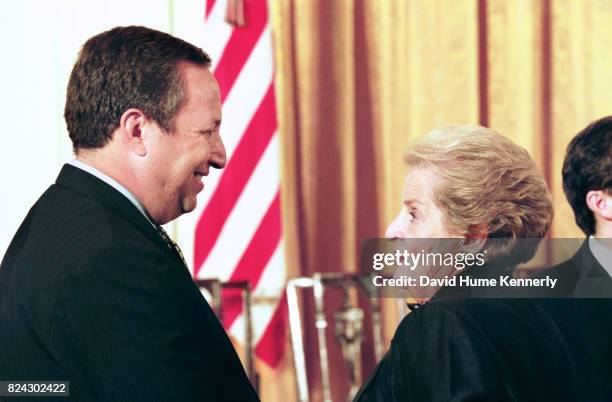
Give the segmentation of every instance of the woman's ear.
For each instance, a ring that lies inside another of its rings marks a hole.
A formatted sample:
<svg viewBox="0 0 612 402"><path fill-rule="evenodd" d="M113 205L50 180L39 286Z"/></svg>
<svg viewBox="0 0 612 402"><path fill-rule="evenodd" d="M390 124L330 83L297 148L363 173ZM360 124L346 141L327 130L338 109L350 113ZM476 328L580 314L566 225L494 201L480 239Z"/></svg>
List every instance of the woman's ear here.
<svg viewBox="0 0 612 402"><path fill-rule="evenodd" d="M488 238L488 225L484 223L480 224L475 224L469 225L467 231L464 236L465 240L463 245L465 250L470 252L475 253L479 252L484 246Z"/></svg>

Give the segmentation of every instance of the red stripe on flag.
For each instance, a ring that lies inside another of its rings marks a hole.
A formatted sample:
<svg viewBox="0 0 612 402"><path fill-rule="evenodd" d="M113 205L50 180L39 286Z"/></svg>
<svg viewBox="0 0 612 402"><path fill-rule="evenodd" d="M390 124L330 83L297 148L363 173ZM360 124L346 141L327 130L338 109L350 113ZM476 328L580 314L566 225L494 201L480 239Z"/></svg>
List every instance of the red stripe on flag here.
<svg viewBox="0 0 612 402"><path fill-rule="evenodd" d="M245 2L244 7L245 18L246 24L238 29L234 29L216 68L214 74L218 82L220 88L222 101L224 101L240 72L243 68L255 45L268 21L267 8L264 0L257 0L250 2Z"/></svg>
<svg viewBox="0 0 612 402"><path fill-rule="evenodd" d="M277 247L280 241L281 235L280 198L278 191L275 197L259 225L249 245L241 257L231 277L231 281L249 281L253 290L256 288L259 281L264 270ZM242 305L241 300L228 292L227 297L223 299L223 315L224 325L228 330L242 311Z"/></svg>
<svg viewBox="0 0 612 402"><path fill-rule="evenodd" d="M206 1L205 20L209 17L209 16L213 8L216 1L217 0L208 0Z"/></svg>
<svg viewBox="0 0 612 402"><path fill-rule="evenodd" d="M272 368L276 368L282 359L286 345L286 341L288 314L288 308L286 298L286 293L283 292L280 302L274 314L268 324L263 335L255 348L256 355Z"/></svg>
<svg viewBox="0 0 612 402"><path fill-rule="evenodd" d="M226 220L243 190L270 141L277 127L276 119L274 89L272 83L269 88L222 174L217 188L200 217L196 226L194 256L194 274L196 278L202 265L208 256Z"/></svg>

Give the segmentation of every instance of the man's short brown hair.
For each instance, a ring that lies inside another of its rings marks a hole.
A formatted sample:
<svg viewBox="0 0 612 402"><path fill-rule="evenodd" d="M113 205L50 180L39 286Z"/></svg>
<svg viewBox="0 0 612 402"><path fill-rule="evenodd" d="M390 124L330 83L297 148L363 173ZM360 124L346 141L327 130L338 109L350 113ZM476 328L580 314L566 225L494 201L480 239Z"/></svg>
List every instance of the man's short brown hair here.
<svg viewBox="0 0 612 402"><path fill-rule="evenodd" d="M172 131L174 114L181 108L183 100L183 88L178 66L179 62L189 62L208 68L211 62L209 56L201 49L180 39L159 31L139 26L129 26L115 28L92 37L83 45L72 71L69 81L64 115L74 150L103 147L110 139L112 134L119 125L121 116L128 108L138 108L149 118L155 121L164 131Z"/></svg>
<svg viewBox="0 0 612 402"><path fill-rule="evenodd" d="M568 146L562 170L564 192L574 212L576 223L586 235L595 235L596 228L594 214L587 205L586 198L588 192L594 190L601 190L612 194L612 116L607 116L590 124L576 135Z"/></svg>

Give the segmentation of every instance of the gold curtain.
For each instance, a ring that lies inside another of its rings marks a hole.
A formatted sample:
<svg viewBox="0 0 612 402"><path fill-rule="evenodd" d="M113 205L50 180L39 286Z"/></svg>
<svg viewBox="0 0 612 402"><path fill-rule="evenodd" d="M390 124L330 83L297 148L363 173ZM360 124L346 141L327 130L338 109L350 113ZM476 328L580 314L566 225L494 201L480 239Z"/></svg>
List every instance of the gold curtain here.
<svg viewBox="0 0 612 402"><path fill-rule="evenodd" d="M612 94L607 85L612 62L609 46L612 41L612 2L603 0L280 0L271 2L275 47L276 83L283 161L283 222L290 278L322 271L358 271L359 244L363 238L381 236L386 225L400 207L400 194L405 172L401 154L408 140L443 124L477 123L501 132L528 150L537 162L553 193L556 216L551 231L552 237L582 237L561 189L560 170L566 146L573 135L591 121L611 113ZM386 334L388 342L397 323L392 305L385 306ZM278 384L264 385L262 397L266 400L287 400L286 388L282 393L272 391ZM316 367L308 373L316 400L321 397ZM313 331L305 332L309 357L317 354ZM343 399L347 384L335 380L333 394L336 400ZM332 361L340 362L339 353L332 353ZM312 304L306 304L306 313L312 315ZM368 361L366 371L375 363Z"/></svg>

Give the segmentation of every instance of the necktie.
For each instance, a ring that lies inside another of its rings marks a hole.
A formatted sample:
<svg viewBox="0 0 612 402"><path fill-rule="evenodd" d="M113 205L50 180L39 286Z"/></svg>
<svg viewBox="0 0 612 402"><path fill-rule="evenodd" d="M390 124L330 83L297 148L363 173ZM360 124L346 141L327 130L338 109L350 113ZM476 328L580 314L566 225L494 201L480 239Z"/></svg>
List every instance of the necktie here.
<svg viewBox="0 0 612 402"><path fill-rule="evenodd" d="M155 226L158 232L162 238L166 243L170 249L175 251L174 252L179 256L185 267L185 268L189 269L188 268L186 261L180 248L169 236L162 226L156 225Z"/></svg>

